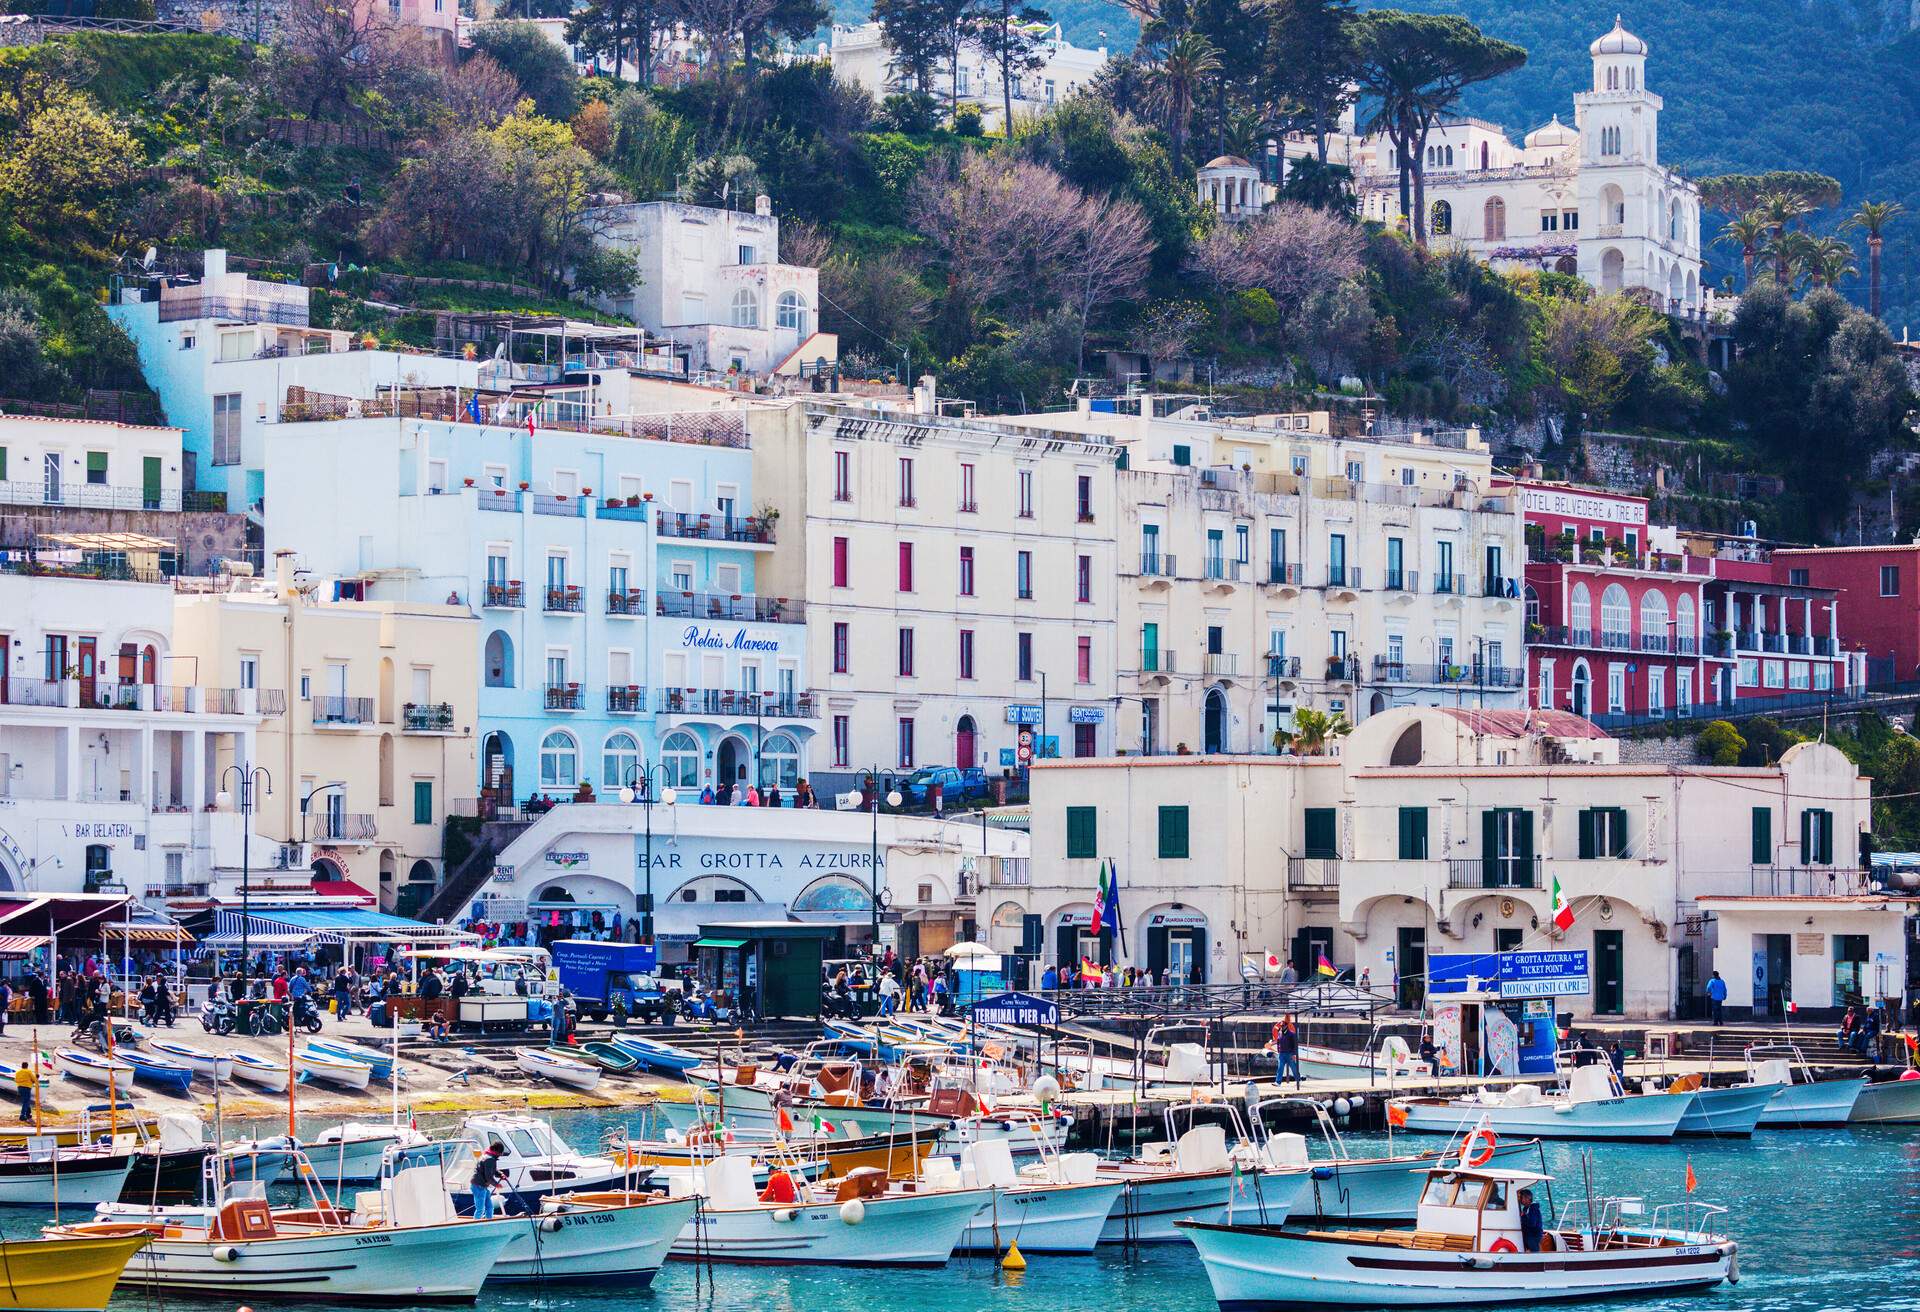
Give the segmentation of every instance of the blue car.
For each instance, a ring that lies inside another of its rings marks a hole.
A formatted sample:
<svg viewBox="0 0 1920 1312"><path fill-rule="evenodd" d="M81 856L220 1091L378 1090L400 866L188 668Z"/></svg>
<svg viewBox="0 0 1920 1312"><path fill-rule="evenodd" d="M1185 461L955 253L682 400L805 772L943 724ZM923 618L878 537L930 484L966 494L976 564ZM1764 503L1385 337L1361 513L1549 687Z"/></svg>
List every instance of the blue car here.
<svg viewBox="0 0 1920 1312"><path fill-rule="evenodd" d="M933 790L936 785L942 789L943 806L951 808L968 801L985 798L989 791L986 775L982 768L928 767L914 772L900 787L909 804L923 806L931 804Z"/></svg>

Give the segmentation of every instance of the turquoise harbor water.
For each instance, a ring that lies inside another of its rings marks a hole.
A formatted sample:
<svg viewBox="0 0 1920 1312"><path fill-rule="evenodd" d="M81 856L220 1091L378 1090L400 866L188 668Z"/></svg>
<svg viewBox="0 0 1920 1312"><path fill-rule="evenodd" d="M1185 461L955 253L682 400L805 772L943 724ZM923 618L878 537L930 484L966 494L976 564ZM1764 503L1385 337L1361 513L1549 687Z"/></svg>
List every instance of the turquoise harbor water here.
<svg viewBox="0 0 1920 1312"><path fill-rule="evenodd" d="M1680 1198L1689 1158L1700 1183L1695 1198L1731 1208L1725 1225L1741 1244L1741 1284L1706 1294L1584 1303L1581 1308L1739 1312L1920 1311L1920 1126L1856 1131L1762 1132L1749 1142L1682 1141L1671 1145L1594 1146L1596 1191L1646 1196L1649 1205ZM962 1258L937 1271L846 1271L667 1264L650 1291L520 1287L483 1293L479 1306L487 1312L672 1308L673 1312L820 1312L824 1309L906 1312L1208 1312L1215 1308L1202 1266L1189 1248L1179 1245L1077 1258L1034 1257L1024 1274L1004 1275L989 1258ZM562 1112L552 1118L556 1129L583 1152L629 1118L602 1112ZM113 1305L124 1312L147 1308L234 1309L231 1302L199 1302L123 1288ZM1549 1144L1547 1167L1559 1177L1556 1204L1579 1185L1581 1146ZM0 1215L9 1236L30 1233L32 1217L17 1213ZM1364 1135L1349 1140L1355 1149L1384 1142L1384 1136ZM1401 1144L1436 1145L1431 1136L1401 1136ZM421 1128L437 1131L444 1121L436 1116Z"/></svg>

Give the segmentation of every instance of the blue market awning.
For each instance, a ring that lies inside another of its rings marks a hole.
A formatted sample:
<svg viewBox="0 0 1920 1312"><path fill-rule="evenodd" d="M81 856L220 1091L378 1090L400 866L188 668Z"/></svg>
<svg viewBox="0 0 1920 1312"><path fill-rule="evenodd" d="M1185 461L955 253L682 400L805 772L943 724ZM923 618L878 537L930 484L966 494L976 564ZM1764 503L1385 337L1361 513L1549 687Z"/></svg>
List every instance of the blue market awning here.
<svg viewBox="0 0 1920 1312"><path fill-rule="evenodd" d="M323 943L343 945L354 943L441 943L478 941L476 935L446 926L417 921L361 907L257 909L246 913L223 909L216 912L216 932L208 942L237 942L244 926L249 941L294 940L296 945Z"/></svg>

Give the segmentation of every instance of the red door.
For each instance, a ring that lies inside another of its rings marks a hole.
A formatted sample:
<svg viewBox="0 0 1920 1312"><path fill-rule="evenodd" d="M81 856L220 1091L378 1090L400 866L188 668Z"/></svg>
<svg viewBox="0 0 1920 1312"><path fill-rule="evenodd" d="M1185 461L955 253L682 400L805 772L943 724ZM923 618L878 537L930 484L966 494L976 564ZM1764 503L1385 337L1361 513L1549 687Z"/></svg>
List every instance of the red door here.
<svg viewBox="0 0 1920 1312"><path fill-rule="evenodd" d="M964 770L974 768L976 761L976 734L974 721L969 717L963 717L958 726L956 733L955 762L956 767Z"/></svg>
<svg viewBox="0 0 1920 1312"><path fill-rule="evenodd" d="M97 639L90 637L78 638L76 650L76 663L82 706L95 705L97 678Z"/></svg>

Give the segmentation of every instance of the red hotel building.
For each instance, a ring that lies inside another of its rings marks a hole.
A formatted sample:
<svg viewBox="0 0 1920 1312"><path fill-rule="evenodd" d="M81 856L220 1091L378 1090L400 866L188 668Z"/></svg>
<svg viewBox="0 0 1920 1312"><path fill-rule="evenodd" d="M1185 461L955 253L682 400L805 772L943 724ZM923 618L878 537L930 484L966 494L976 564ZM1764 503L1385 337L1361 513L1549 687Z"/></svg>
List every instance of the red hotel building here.
<svg viewBox="0 0 1920 1312"><path fill-rule="evenodd" d="M1525 603L1531 704L1590 717L1688 715L1749 700L1847 687L1847 662L1838 642L1836 594L1832 589L1777 581L1765 552L1750 539L1713 539L1649 524L1646 498L1523 479L1513 484L1522 501L1527 546Z"/></svg>
<svg viewBox="0 0 1920 1312"><path fill-rule="evenodd" d="M1837 590L1848 609L1845 643L1858 653L1862 675L1874 685L1910 681L1920 676L1920 542L1901 545L1776 549L1771 561L1776 578L1789 583Z"/></svg>

